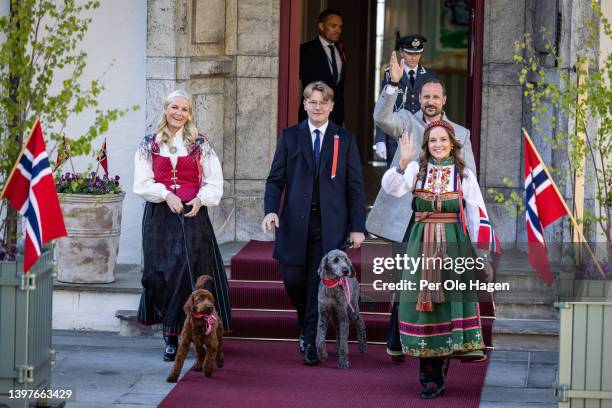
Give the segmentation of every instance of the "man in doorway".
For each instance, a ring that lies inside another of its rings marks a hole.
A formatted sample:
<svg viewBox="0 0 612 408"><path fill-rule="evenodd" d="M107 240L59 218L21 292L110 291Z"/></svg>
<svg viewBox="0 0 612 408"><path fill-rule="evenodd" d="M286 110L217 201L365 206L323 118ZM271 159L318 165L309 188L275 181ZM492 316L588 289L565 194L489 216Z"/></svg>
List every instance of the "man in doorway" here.
<svg viewBox="0 0 612 408"><path fill-rule="evenodd" d="M340 126L344 125L344 89L346 54L342 45L339 40L343 27L342 17L337 10L327 9L319 14L318 25L319 35L313 40L300 45L300 56L299 75L303 87L313 82L322 81L334 91L334 107L330 117L331 121ZM300 122L306 119L307 113L302 104L299 105L298 118Z"/></svg>
<svg viewBox="0 0 612 408"><path fill-rule="evenodd" d="M469 130L449 120L443 110L447 99L444 83L436 78L427 79L422 85L419 96L420 110L415 114L406 109L394 111L394 103L397 97L398 89L397 85L404 72L404 61L398 62L394 51L391 57L389 73L390 77L389 84L383 89L375 107L374 116L375 123L386 133L396 138L405 133L411 133L417 148L417 154L420 155L425 126L432 121L445 120L453 126L457 140L461 143L466 167L476 174L476 168L470 138ZM399 198L387 194L381 188L366 223L367 231L375 235L395 242L406 242L410 233L410 227L413 223L412 195L409 193ZM397 302L394 301L388 329L387 352L394 361L400 362L404 360L400 340L397 313ZM397 150L391 166L396 166L399 161L399 152Z"/></svg>
<svg viewBox="0 0 612 408"><path fill-rule="evenodd" d="M406 109L413 113L417 113L420 109L419 94L422 84L429 79L438 77L436 72L425 68L420 62L424 49L424 43L428 40L424 37L416 34L412 34L397 39L396 47L404 63L404 70L402 75L397 84L398 94L395 102L394 111ZM377 155L381 158L387 160L387 167L390 167L398 145L395 138L387 134L378 127L376 129L375 147ZM381 89L384 89L391 79L389 66L384 73Z"/></svg>
<svg viewBox="0 0 612 408"><path fill-rule="evenodd" d="M273 257L279 261L279 270L287 292L297 311L299 324L302 329L299 345L306 365L317 365L319 360L315 343L318 318L318 305L317 300L319 281L317 270L323 255L333 249L342 248L348 238L354 248L359 248L365 237L365 197L360 158L355 138L351 133L329 120L330 115L334 108L334 92L328 85L320 81L307 85L303 93L303 106L309 118L296 125L282 130L266 184L264 200L266 214L261 224L264 233L275 227L277 233ZM279 219L282 191L285 192L283 209Z"/></svg>

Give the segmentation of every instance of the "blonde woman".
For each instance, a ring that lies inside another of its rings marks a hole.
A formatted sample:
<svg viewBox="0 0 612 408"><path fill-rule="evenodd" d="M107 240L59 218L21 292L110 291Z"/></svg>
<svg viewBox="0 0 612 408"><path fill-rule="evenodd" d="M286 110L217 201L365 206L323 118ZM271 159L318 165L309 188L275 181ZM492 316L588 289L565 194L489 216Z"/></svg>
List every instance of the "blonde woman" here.
<svg viewBox="0 0 612 408"><path fill-rule="evenodd" d="M207 138L197 132L193 119L193 106L191 96L183 91L174 91L166 97L156 134L145 136L135 157L134 192L146 200L142 226L144 262L142 282L143 290L138 312L138 321L148 325L162 323L163 333L166 345L163 357L165 361L174 361L180 333L185 317L182 307L193 289L196 279L203 274L213 276L213 282L210 288L215 297L215 305L227 331L231 328L231 319L227 280L222 260L206 207L218 205L223 193L223 178L221 165Z"/></svg>

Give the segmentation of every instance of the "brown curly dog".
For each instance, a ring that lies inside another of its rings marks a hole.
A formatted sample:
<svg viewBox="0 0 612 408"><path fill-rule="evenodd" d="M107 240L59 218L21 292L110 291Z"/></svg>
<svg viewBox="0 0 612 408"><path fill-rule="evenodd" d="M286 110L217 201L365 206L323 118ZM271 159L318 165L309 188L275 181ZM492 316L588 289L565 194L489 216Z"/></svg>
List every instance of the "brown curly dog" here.
<svg viewBox="0 0 612 408"><path fill-rule="evenodd" d="M201 371L204 365L204 374L208 377L212 376L214 359L219 369L224 365L223 342L223 324L214 306L214 298L211 292L204 288L206 283L213 280L210 276L204 275L198 278L196 282L196 290L190 295L183 308L186 315L186 319L181 334L181 339L173 367L166 381L171 383L176 382L181 372L191 342L193 342L196 355L196 362L193 367L194 371Z"/></svg>

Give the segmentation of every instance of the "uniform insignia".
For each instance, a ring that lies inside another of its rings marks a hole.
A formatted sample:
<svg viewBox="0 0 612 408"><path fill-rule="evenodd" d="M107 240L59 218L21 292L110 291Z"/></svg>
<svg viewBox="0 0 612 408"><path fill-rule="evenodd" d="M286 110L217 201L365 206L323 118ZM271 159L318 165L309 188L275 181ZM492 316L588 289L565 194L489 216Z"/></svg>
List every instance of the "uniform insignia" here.
<svg viewBox="0 0 612 408"><path fill-rule="evenodd" d="M412 44L412 46L416 48L420 46L420 41L418 39L414 39L411 44Z"/></svg>

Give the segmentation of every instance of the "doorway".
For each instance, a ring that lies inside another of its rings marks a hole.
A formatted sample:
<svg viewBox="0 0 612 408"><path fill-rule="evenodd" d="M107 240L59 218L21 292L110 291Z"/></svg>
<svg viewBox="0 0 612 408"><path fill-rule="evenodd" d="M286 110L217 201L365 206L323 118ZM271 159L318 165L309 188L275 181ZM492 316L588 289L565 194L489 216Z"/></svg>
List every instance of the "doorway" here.
<svg viewBox="0 0 612 408"><path fill-rule="evenodd" d="M281 2L281 39L279 61L279 129L297 123L297 107L301 100L301 86L299 82L299 44L314 39L318 35L317 20L319 13L326 8L333 8L341 13L344 25L341 41L347 51L347 61L345 87L345 127L356 136L361 155L366 185L367 205L372 204L380 187L380 178L385 169L383 162L376 157L372 148L374 141L374 126L372 114L378 95L380 82L391 52L395 45L396 34L423 34L428 40L422 60L423 65L436 71L447 87L448 100L445 110L451 120L471 130L471 136L477 168L479 164L479 139L482 79L482 49L484 0L363 0L358 2L347 0L287 0Z"/></svg>

